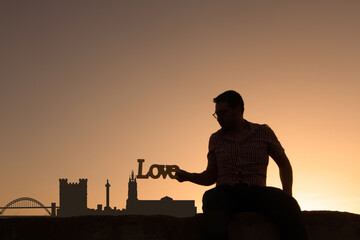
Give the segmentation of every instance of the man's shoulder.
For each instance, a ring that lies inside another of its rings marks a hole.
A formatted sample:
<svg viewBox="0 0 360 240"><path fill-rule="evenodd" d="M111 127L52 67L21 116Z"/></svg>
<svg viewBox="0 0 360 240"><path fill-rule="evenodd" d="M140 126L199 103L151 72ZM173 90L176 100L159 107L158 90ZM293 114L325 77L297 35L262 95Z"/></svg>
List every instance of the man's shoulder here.
<svg viewBox="0 0 360 240"><path fill-rule="evenodd" d="M257 130L271 130L271 129L267 124L263 124L251 122L247 120L245 120L249 127L251 132L255 132ZM214 132L210 135L210 139L215 138L217 138L221 136L222 134L222 130L221 128Z"/></svg>
<svg viewBox="0 0 360 240"><path fill-rule="evenodd" d="M271 128L266 124L262 124L251 122L247 120L245 120L248 124L250 128L250 131L263 130L267 130Z"/></svg>
<svg viewBox="0 0 360 240"><path fill-rule="evenodd" d="M249 131L252 131L254 135L264 137L267 139L277 139L276 135L272 128L267 124L250 123L250 126L251 130ZM252 128L251 126L252 124Z"/></svg>
<svg viewBox="0 0 360 240"><path fill-rule="evenodd" d="M220 128L218 131L217 129L217 131L212 133L210 136L210 140L213 139L215 139L221 136L221 132L222 132Z"/></svg>
<svg viewBox="0 0 360 240"><path fill-rule="evenodd" d="M222 130L221 128L215 132L212 133L209 138L209 145L212 146L218 145L218 144L223 142L224 138L223 140L222 134Z"/></svg>
<svg viewBox="0 0 360 240"><path fill-rule="evenodd" d="M212 133L211 136L216 136L221 134L222 130L221 128L219 129L215 132Z"/></svg>

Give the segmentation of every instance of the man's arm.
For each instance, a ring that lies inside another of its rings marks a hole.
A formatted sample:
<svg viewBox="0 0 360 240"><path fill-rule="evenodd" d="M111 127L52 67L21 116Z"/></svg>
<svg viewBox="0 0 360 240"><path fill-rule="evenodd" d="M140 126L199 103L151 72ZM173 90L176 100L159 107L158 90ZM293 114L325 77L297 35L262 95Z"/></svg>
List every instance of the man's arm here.
<svg viewBox="0 0 360 240"><path fill-rule="evenodd" d="M179 169L176 173L176 177L179 182L188 181L192 182L196 184L207 186L209 186L215 183L216 181L216 170L208 167L206 170L201 173L190 173L186 171Z"/></svg>
<svg viewBox="0 0 360 240"><path fill-rule="evenodd" d="M279 167L280 178L282 183L283 191L292 196L293 174L291 165L289 160L286 155L284 150L273 131L270 127L266 125L269 135L269 154Z"/></svg>
<svg viewBox="0 0 360 240"><path fill-rule="evenodd" d="M273 158L279 168L280 177L282 184L283 190L288 194L292 196L292 192L293 176L292 168L290 162L285 153L284 152L282 156L278 156Z"/></svg>

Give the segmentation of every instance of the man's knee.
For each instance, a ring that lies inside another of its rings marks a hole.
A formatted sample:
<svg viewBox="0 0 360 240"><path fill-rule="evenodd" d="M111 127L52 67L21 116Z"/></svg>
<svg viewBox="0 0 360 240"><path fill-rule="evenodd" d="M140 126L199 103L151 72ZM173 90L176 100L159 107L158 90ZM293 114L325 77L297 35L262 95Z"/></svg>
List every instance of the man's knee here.
<svg viewBox="0 0 360 240"><path fill-rule="evenodd" d="M289 195L284 192L281 194L279 194L279 202L283 209L283 210L289 214L297 215L301 213L301 209L296 199L290 195Z"/></svg>
<svg viewBox="0 0 360 240"><path fill-rule="evenodd" d="M289 195L290 199L287 201L289 202L289 206L294 210L300 212L301 212L301 209L297 201L294 197L290 196Z"/></svg>
<svg viewBox="0 0 360 240"><path fill-rule="evenodd" d="M219 194L216 188L214 188L205 192L202 199L203 205L203 211L204 213L208 211L209 209L214 207L216 205L218 196Z"/></svg>
<svg viewBox="0 0 360 240"><path fill-rule="evenodd" d="M267 187L263 189L264 191L265 192L261 193L259 197L263 196L262 200L266 206L270 207L274 207L274 209L281 210L288 212L288 211L295 212L301 212L300 206L299 205L295 198L290 195L286 193L280 189L272 187Z"/></svg>
<svg viewBox="0 0 360 240"><path fill-rule="evenodd" d="M301 212L300 206L299 205L296 199L290 195L284 193L281 198L281 202L283 205L287 210L287 211L296 212Z"/></svg>
<svg viewBox="0 0 360 240"><path fill-rule="evenodd" d="M226 207L226 203L228 196L228 192L226 188L227 187L216 187L214 188L209 190L205 192L202 199L203 203L203 212L205 213L212 209L222 209Z"/></svg>

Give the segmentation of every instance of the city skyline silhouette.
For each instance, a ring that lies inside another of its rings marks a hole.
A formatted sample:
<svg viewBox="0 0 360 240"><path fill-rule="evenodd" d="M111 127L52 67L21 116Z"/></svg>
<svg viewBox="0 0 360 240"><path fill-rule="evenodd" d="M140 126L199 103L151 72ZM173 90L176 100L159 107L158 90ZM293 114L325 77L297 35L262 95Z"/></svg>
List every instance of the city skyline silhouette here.
<svg viewBox="0 0 360 240"><path fill-rule="evenodd" d="M59 188L58 201L52 202L50 207L46 206L38 200L33 198L25 197L18 198L11 201L5 206L1 206L0 213L0 217L15 216L27 216L27 214L20 215L22 214L11 215L14 209L27 209L42 208L47 212L46 216L70 217L75 216L100 215L112 215L116 216L121 215L165 215L179 217L190 217L196 214L195 200L173 200L170 196L165 196L158 200L153 199L143 200L138 199L137 177L134 174L134 170L129 177L128 188L128 197L122 208L110 205L110 186L111 188L108 178L105 185L106 191L104 204L99 202L95 208L87 205L88 185L88 179L79 179L78 182L69 182L68 179L64 178L59 179ZM30 215L41 216L45 214L33 214ZM3 213L7 210L6 214Z"/></svg>

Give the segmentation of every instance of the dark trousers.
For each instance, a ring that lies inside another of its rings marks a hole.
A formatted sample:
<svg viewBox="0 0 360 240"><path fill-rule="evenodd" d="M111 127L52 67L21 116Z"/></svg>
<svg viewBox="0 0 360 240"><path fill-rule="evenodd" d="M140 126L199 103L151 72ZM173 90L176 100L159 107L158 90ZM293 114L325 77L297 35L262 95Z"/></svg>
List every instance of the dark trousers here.
<svg viewBox="0 0 360 240"><path fill-rule="evenodd" d="M206 226L207 239L228 239L228 223L235 214L239 212L247 212L251 211L261 213L277 226L281 240L303 240L307 239L307 233L301 215L301 210L296 200L291 196L277 188L269 187L249 186L246 184L240 184L233 186L224 185L216 187L205 192L203 196L203 211L206 221Z"/></svg>

